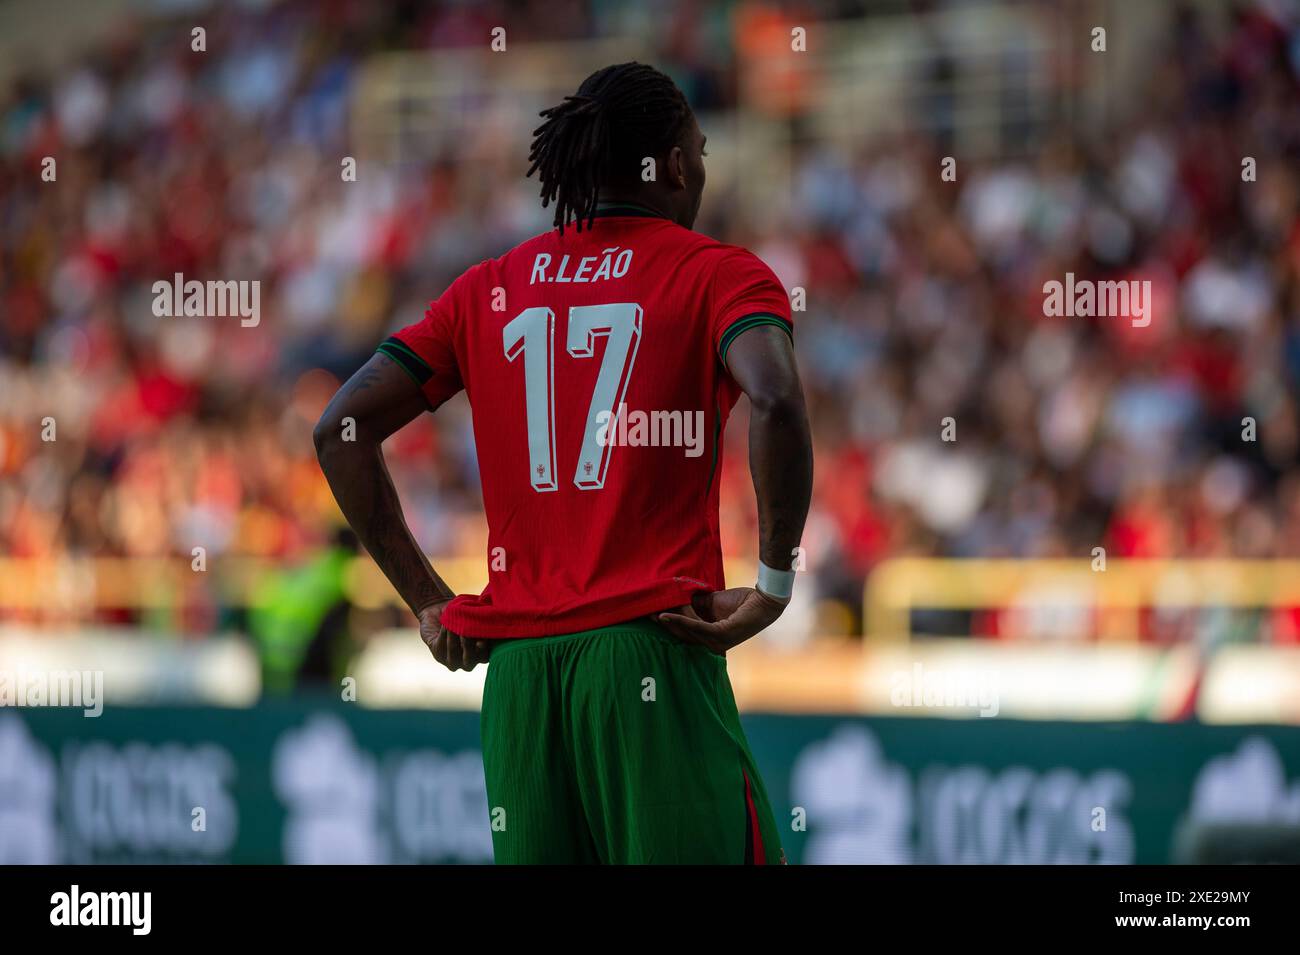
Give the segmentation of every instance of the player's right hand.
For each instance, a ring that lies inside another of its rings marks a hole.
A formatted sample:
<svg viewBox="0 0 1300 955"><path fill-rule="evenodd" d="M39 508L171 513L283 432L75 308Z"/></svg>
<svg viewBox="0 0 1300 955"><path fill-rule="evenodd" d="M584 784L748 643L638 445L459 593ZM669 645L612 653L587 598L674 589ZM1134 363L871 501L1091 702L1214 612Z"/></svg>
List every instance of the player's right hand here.
<svg viewBox="0 0 1300 955"><path fill-rule="evenodd" d="M691 606L680 608L681 612L665 612L657 615L657 621L679 638L690 642L702 644L716 654L723 655L730 649L760 632L776 620L787 604L752 588L743 587L713 592L699 592L693 596Z"/></svg>
<svg viewBox="0 0 1300 955"><path fill-rule="evenodd" d="M467 671L474 669L479 663L487 662L491 651L491 641L462 637L441 626L441 614L451 599L449 599L430 605L418 613L421 637L429 648L435 660L452 671L463 669Z"/></svg>

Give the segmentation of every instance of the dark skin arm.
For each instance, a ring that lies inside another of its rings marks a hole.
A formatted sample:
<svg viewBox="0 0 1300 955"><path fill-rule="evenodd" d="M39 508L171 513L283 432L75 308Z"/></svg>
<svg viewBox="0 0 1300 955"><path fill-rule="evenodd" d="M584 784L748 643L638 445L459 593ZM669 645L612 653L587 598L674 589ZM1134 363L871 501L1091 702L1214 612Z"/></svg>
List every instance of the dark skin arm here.
<svg viewBox="0 0 1300 955"><path fill-rule="evenodd" d="M486 660L491 647L486 641L465 639L441 627L441 613L454 594L435 572L409 530L382 453L382 442L429 408L419 387L393 360L378 352L347 381L329 403L313 432L318 461L343 514L383 573L419 620L421 635L437 661L451 670L469 669ZM345 418L355 419L355 440L344 440Z"/></svg>
<svg viewBox="0 0 1300 955"><path fill-rule="evenodd" d="M776 570L791 570L794 549L798 546L806 519L812 489L812 455L810 430L792 345L784 331L771 326L760 326L741 333L727 351L727 368L751 402L749 441L750 468L758 505L761 561ZM697 594L690 607L658 615L658 620L680 638L701 643L720 655L775 622L787 604L749 587Z"/></svg>

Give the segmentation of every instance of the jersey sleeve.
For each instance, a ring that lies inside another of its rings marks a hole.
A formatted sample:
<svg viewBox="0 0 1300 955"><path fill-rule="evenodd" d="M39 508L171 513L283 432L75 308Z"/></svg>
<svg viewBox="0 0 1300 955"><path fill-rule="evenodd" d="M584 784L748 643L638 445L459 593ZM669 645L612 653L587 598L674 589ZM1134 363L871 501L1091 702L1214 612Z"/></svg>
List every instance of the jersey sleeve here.
<svg viewBox="0 0 1300 955"><path fill-rule="evenodd" d="M457 360L455 345L468 282L467 273L459 278L437 299L430 303L422 320L402 328L379 345L377 350L394 361L419 384L431 409L435 409L465 387Z"/></svg>
<svg viewBox="0 0 1300 955"><path fill-rule="evenodd" d="M768 325L779 327L793 338L793 329L789 299L786 291L770 268L754 254L744 249L731 248L719 259L713 281L712 334L714 349L725 366L727 350L741 333L757 326Z"/></svg>

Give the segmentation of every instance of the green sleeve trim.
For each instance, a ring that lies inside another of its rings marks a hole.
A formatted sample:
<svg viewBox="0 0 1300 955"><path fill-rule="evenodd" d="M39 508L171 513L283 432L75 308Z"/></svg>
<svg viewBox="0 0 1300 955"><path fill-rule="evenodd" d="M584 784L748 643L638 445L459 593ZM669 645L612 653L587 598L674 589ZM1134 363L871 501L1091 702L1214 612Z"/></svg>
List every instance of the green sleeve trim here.
<svg viewBox="0 0 1300 955"><path fill-rule="evenodd" d="M395 362L422 387L433 377L433 373L429 366L411 349L395 337L390 337L378 346L377 351L384 354Z"/></svg>
<svg viewBox="0 0 1300 955"><path fill-rule="evenodd" d="M718 346L719 358L725 364L727 353L735 338L747 330L764 325L770 325L782 328L793 342L793 333L792 324L787 320L769 313L756 313L741 317L730 324L724 332Z"/></svg>

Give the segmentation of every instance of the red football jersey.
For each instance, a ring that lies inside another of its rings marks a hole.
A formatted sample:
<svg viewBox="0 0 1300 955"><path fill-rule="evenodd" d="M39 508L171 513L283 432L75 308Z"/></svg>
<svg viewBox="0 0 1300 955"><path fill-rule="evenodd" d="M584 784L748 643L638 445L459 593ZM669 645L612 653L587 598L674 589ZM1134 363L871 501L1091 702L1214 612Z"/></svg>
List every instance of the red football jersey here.
<svg viewBox="0 0 1300 955"><path fill-rule="evenodd" d="M741 391L723 365L726 351L738 333L764 323L792 331L788 296L769 268L750 252L706 238L636 206L602 206L592 229L551 231L466 271L428 308L424 320L402 329L379 347L418 380L432 409L464 388L470 401L488 529L489 583L481 595L459 595L442 614L445 627L464 636L502 638L562 634L613 624L688 603L692 592L724 588L718 517L718 474L721 430Z"/></svg>

